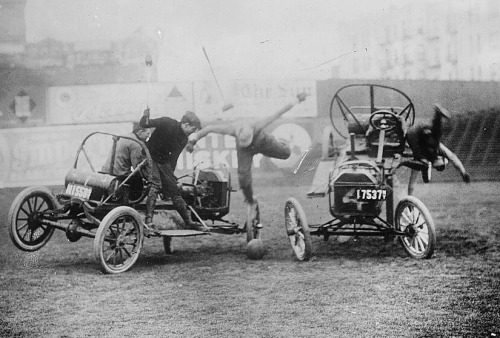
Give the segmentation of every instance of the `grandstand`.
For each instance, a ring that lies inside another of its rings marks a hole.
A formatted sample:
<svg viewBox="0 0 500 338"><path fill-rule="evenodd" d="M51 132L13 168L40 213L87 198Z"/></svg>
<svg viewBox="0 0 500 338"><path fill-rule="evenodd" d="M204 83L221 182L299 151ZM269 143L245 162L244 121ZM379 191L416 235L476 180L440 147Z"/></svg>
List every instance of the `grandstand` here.
<svg viewBox="0 0 500 338"><path fill-rule="evenodd" d="M442 142L459 157L475 181L482 180L500 180L500 108L464 113L453 116L451 120L445 125ZM445 181L460 180L459 174L451 168L441 173L436 173L433 180Z"/></svg>

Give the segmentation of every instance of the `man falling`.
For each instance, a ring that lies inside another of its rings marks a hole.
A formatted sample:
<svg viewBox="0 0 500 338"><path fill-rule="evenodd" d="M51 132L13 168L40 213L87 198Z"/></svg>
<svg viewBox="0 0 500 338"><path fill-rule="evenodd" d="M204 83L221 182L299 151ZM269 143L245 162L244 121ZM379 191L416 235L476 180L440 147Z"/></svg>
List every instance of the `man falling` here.
<svg viewBox="0 0 500 338"><path fill-rule="evenodd" d="M282 159L284 160L289 158L291 154L290 148L284 141L276 139L271 133L264 131L265 128L278 119L296 105L302 102L306 99L307 94L299 93L296 101L288 104L269 117L259 120L241 120L220 124L209 125L195 133L191 134L186 149L190 152L192 152L197 141L209 134L214 133L236 137L236 148L237 152L238 168L237 172L240 186L249 209L252 210L256 202L255 198L253 194L251 169L254 155L259 154L272 158Z"/></svg>

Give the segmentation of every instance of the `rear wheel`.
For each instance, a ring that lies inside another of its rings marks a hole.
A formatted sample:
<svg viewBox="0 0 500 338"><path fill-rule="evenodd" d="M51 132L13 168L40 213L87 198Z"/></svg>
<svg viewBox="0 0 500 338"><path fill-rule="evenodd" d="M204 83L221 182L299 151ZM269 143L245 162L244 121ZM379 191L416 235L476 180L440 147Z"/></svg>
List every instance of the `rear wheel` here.
<svg viewBox="0 0 500 338"><path fill-rule="evenodd" d="M310 259L312 251L312 247L310 231L305 213L299 202L294 198L290 198L286 201L285 208L285 221L286 231L290 241L290 243L297 259L301 261L306 261Z"/></svg>
<svg viewBox="0 0 500 338"><path fill-rule="evenodd" d="M112 210L103 218L97 231L94 241L94 247L95 257L101 265L103 271L111 274L124 272L131 268L137 260L141 250L144 236L139 214L132 208L125 206L121 206Z"/></svg>
<svg viewBox="0 0 500 338"><path fill-rule="evenodd" d="M436 244L436 232L433 220L426 206L417 198L413 196L407 196L398 203L395 214L395 230L407 233L407 236L400 236L398 239L402 246L409 256L418 259L426 259L432 257Z"/></svg>
<svg viewBox="0 0 500 338"><path fill-rule="evenodd" d="M54 197L49 189L45 187L36 186L27 188L20 192L13 201L9 210L8 218L9 234L12 241L16 247L24 251L36 251L45 245L50 239L55 229L53 226L43 224L43 214L48 211L54 210L57 204Z"/></svg>

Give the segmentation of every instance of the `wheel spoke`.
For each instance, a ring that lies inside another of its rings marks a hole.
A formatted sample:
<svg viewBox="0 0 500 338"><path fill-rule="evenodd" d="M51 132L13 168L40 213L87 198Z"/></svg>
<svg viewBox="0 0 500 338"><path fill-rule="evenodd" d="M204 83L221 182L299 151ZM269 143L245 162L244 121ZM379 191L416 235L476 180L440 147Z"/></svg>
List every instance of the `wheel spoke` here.
<svg viewBox="0 0 500 338"><path fill-rule="evenodd" d="M401 215L403 219L406 223L405 226L406 226L412 223L410 216L411 215L409 210L407 209L409 208L405 208L401 214Z"/></svg>
<svg viewBox="0 0 500 338"><path fill-rule="evenodd" d="M132 257L132 256L126 248L124 246L123 251L129 256L127 257Z"/></svg>
<svg viewBox="0 0 500 338"><path fill-rule="evenodd" d="M20 231L28 226L29 226L28 222L25 222L21 227L17 227L17 231L20 232Z"/></svg>
<svg viewBox="0 0 500 338"><path fill-rule="evenodd" d="M38 201L39 197L37 196L36 195L33 199L33 210L34 212L38 211Z"/></svg>
<svg viewBox="0 0 500 338"><path fill-rule="evenodd" d="M410 218L410 223L415 223L414 206L412 205L408 205L409 216Z"/></svg>
<svg viewBox="0 0 500 338"><path fill-rule="evenodd" d="M419 240L422 245L423 249L428 246L429 240L428 242L428 237L424 235L418 235Z"/></svg>
<svg viewBox="0 0 500 338"><path fill-rule="evenodd" d="M108 256L105 259L106 262L109 261L114 253L114 251L110 246L109 251L110 251ZM107 250L103 250L103 255L104 253L104 251L108 251Z"/></svg>
<svg viewBox="0 0 500 338"><path fill-rule="evenodd" d="M26 238L26 237L31 230L29 229L28 228L24 234L23 234L22 238L25 242Z"/></svg>
<svg viewBox="0 0 500 338"><path fill-rule="evenodd" d="M31 203L31 199L29 198L28 197L27 201L29 212L29 214L32 214L33 212L32 204Z"/></svg>
<svg viewBox="0 0 500 338"><path fill-rule="evenodd" d="M21 207L20 209L20 213L21 211L28 217L30 216L28 215L32 215L31 214L28 209L27 211L25 208Z"/></svg>

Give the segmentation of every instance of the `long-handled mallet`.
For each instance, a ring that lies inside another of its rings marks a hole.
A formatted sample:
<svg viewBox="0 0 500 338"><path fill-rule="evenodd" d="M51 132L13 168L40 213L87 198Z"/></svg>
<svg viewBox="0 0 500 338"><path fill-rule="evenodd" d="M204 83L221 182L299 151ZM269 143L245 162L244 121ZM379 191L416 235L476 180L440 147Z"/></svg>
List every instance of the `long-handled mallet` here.
<svg viewBox="0 0 500 338"><path fill-rule="evenodd" d="M153 63L151 54L147 54L145 58L145 63L147 71L147 95L146 102L147 108L144 112L144 116L146 117L146 125L149 125L149 121L150 113L149 106L150 86L150 80L151 70Z"/></svg>
<svg viewBox="0 0 500 338"><path fill-rule="evenodd" d="M234 106L231 104L227 104L223 93L220 86L213 68L210 60L204 46L202 46L202 49L206 59L208 63L212 74L215 81L220 94L222 99L224 103L224 107L223 105L222 110L224 112L229 110L233 108Z"/></svg>

